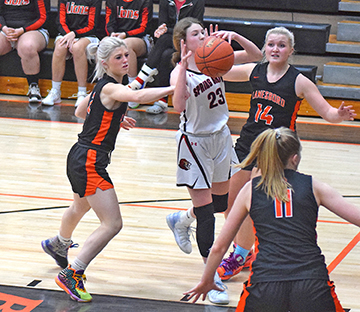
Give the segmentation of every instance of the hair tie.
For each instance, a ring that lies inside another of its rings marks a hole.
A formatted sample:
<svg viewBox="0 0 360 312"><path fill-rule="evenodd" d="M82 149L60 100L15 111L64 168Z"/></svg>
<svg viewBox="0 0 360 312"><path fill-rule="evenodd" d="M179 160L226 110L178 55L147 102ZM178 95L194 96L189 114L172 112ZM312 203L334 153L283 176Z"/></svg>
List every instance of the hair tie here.
<svg viewBox="0 0 360 312"><path fill-rule="evenodd" d="M276 140L280 139L281 138L281 134L280 129L275 129L276 137L275 135Z"/></svg>

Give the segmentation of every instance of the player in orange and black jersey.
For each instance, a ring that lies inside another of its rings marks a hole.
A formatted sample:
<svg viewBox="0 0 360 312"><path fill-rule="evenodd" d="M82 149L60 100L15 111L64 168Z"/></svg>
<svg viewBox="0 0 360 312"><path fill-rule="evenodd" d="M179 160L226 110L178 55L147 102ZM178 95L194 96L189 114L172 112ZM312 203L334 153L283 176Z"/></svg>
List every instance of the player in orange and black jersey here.
<svg viewBox="0 0 360 312"><path fill-rule="evenodd" d="M99 17L101 10L101 0L59 0L58 5L57 28L59 33L55 40L55 47L52 60L52 87L48 95L41 103L50 106L61 102L61 85L63 77L65 73L65 65L67 59L73 59L75 73L78 85L78 93L73 96L77 98L75 108L87 94L88 63L85 51L88 43L98 43L99 41L96 34Z"/></svg>
<svg viewBox="0 0 360 312"><path fill-rule="evenodd" d="M122 83L124 75L128 73L128 50L123 40L115 37L104 37L99 44L93 43L88 46L87 51L90 57L95 57L96 61L94 80L99 80L91 94L86 96L79 104L75 112L76 116L85 120L82 131L79 135L78 140L70 150L67 161L67 172L73 191L74 200L70 207L66 210L62 218L59 234L42 242L42 246L45 252L55 259L56 263L64 269L56 276L56 283L69 294L72 299L81 302L88 302L92 300L91 295L86 291L83 283L85 277L84 272L88 265L103 249L108 243L122 228L122 219L118 200L112 183L106 169L110 161L110 154L115 147L115 142L120 128L129 129L135 126L135 120L125 115L128 101L135 101L143 103L152 102L161 97L173 93L174 87L155 88L133 91ZM92 208L100 221L100 225L87 239L74 261L68 265L67 252L72 243L71 238L73 232L82 218Z"/></svg>
<svg viewBox="0 0 360 312"><path fill-rule="evenodd" d="M42 27L46 21L49 4L49 0L2 0L0 3L0 55L6 54L16 48L21 60L22 67L27 79L29 86L28 96L31 103L37 103L41 102L41 96L38 84L40 68L40 61L39 52L46 48L49 38L48 31Z"/></svg>
<svg viewBox="0 0 360 312"><path fill-rule="evenodd" d="M260 175L246 183L237 197L218 238L212 248L200 283L196 287L185 293L196 301L200 296L204 298L209 291L218 288L214 281L214 273L242 223L248 214L252 218L255 236L255 257L248 280L244 286L236 312L345 312L335 292L334 283L330 280L324 257L317 242L317 222L320 205L324 207L338 216L355 225L360 226L360 208L346 201L335 189L309 175L303 174L297 171L301 158L301 143L296 133L287 127L273 129L269 128L261 133L255 140L248 156L239 166L243 169L256 159Z"/></svg>
<svg viewBox="0 0 360 312"><path fill-rule="evenodd" d="M237 140L235 149L241 162L249 153L251 144L261 132L269 128L276 128L281 126L285 126L295 131L296 129L296 123L295 123L302 99L296 95L295 86L296 77L301 73L291 64L285 74L277 82L269 82L266 77L268 67L269 63L260 63L253 68L250 77L250 82L253 90L251 96L249 115L247 121L240 132L240 136Z"/></svg>
<svg viewBox="0 0 360 312"><path fill-rule="evenodd" d="M153 16L153 0L106 0L106 31L107 35L111 35L113 33L125 33L125 38L130 37L136 37L141 38L148 34L148 28Z"/></svg>
<svg viewBox="0 0 360 312"><path fill-rule="evenodd" d="M149 25L153 16L153 0L106 0L106 24L105 28L107 35L119 37L119 38L124 40L129 50L129 68L128 79L130 84L134 80L138 72L137 58L142 57L146 57L151 51L153 44L153 39L148 32ZM139 103L129 102L128 104L130 108L135 108L139 106Z"/></svg>
<svg viewBox="0 0 360 312"><path fill-rule="evenodd" d="M295 131L297 114L303 98L328 122L339 123L345 120L353 120L356 114L351 106L345 106L343 102L338 109L331 106L322 96L314 83L289 63L289 57L293 54L295 42L293 33L283 27L276 27L267 32L263 49L264 57L264 63L260 64L251 63L237 66L236 69L223 76L224 80L231 81L250 81L253 89L250 105L249 117L242 129L239 137L236 142L235 150L240 162L244 160L248 154L252 143L258 135L266 129L284 126ZM220 265L218 272L222 279L226 280L239 273L246 263L246 259L251 260L248 256L254 243L254 238L251 219L247 218L240 229L240 233L235 240L235 250ZM255 161L247 167L235 173L230 179L229 207L224 215L228 214L238 193L245 183L250 180Z"/></svg>
<svg viewBox="0 0 360 312"><path fill-rule="evenodd" d="M71 32L75 32L75 38L80 38L90 36L96 36L96 29L101 9L101 0L59 0L58 5L58 10L57 25L59 33L64 36Z"/></svg>

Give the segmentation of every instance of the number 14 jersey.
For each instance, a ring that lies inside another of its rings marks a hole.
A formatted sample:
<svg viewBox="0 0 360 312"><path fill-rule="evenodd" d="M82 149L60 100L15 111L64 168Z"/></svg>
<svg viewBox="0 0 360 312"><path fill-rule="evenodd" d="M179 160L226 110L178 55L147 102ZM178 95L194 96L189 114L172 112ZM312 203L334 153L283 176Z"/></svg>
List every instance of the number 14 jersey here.
<svg viewBox="0 0 360 312"><path fill-rule="evenodd" d="M253 90L251 96L251 102L250 106L249 117L241 132L241 136L251 135L254 139L263 131L269 128L277 128L282 126L287 127L295 131L296 129L296 120L302 99L297 96L295 90L295 83L297 76L301 73L294 66L290 65L286 73L280 79L273 83L268 82L267 77L267 71L268 63L263 63L255 66L250 77L250 82Z"/></svg>

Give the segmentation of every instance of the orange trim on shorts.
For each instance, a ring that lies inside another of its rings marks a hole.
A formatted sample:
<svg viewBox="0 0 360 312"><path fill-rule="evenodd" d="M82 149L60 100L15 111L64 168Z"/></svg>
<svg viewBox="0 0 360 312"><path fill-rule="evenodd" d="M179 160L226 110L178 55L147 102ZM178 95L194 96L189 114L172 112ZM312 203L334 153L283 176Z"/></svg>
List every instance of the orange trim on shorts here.
<svg viewBox="0 0 360 312"><path fill-rule="evenodd" d="M331 290L331 294L333 298L335 307L336 308L335 311L338 312L344 312L344 310L335 292L335 286L333 281L328 281L328 285L330 286Z"/></svg>
<svg viewBox="0 0 360 312"><path fill-rule="evenodd" d="M249 295L249 292L247 291L245 283L243 285L243 291L241 295L235 312L243 312L245 309L246 304L246 300Z"/></svg>
<svg viewBox="0 0 360 312"><path fill-rule="evenodd" d="M113 116L114 113L105 111L103 115L101 124L96 136L93 140L92 143L97 145L101 145L101 144L109 130Z"/></svg>
<svg viewBox="0 0 360 312"><path fill-rule="evenodd" d="M86 167L87 177L87 183L85 192L84 196L87 196L95 194L97 188L99 188L104 191L105 190L113 188L113 185L100 176L96 171L95 167L97 151L92 149L89 149L87 153L87 159L85 167Z"/></svg>

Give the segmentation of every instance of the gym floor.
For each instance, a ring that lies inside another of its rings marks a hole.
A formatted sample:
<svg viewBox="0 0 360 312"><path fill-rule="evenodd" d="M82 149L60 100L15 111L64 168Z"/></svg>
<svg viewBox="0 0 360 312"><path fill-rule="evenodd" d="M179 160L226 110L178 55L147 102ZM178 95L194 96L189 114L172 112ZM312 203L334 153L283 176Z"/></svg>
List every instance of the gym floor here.
<svg viewBox="0 0 360 312"><path fill-rule="evenodd" d="M118 311L154 311L161 312L165 311L188 312L231 312L236 310L233 304L231 307L206 304L198 304L194 305L181 301L179 296L179 301L167 300L153 300L128 296L106 295L106 291L91 292L94 299L90 304L83 304L74 302L60 290L42 288L43 283L39 280L33 280L26 286L18 287L13 284L3 284L11 278L11 273L6 272L4 276L0 272L0 311L53 312L83 312L87 311L92 312L104 310L109 312ZM74 116L74 101L65 101L60 105L49 107L38 105L30 105L24 97L3 96L0 100L0 119L24 119L65 123L83 123L78 119ZM330 125L320 119L314 118L298 118L298 130L300 137L304 140L329 141L336 142L358 144L360 139L360 126L358 122L350 123L344 123L340 125ZM157 115L150 115L145 113L145 106L135 110L129 110L128 115L136 119L138 128L159 129L167 129L174 130L178 129L179 115L170 108L169 113ZM234 135L238 135L247 117L247 113L231 113L229 127ZM0 214L8 213L8 211L0 209ZM175 277L174 284L178 282Z"/></svg>

